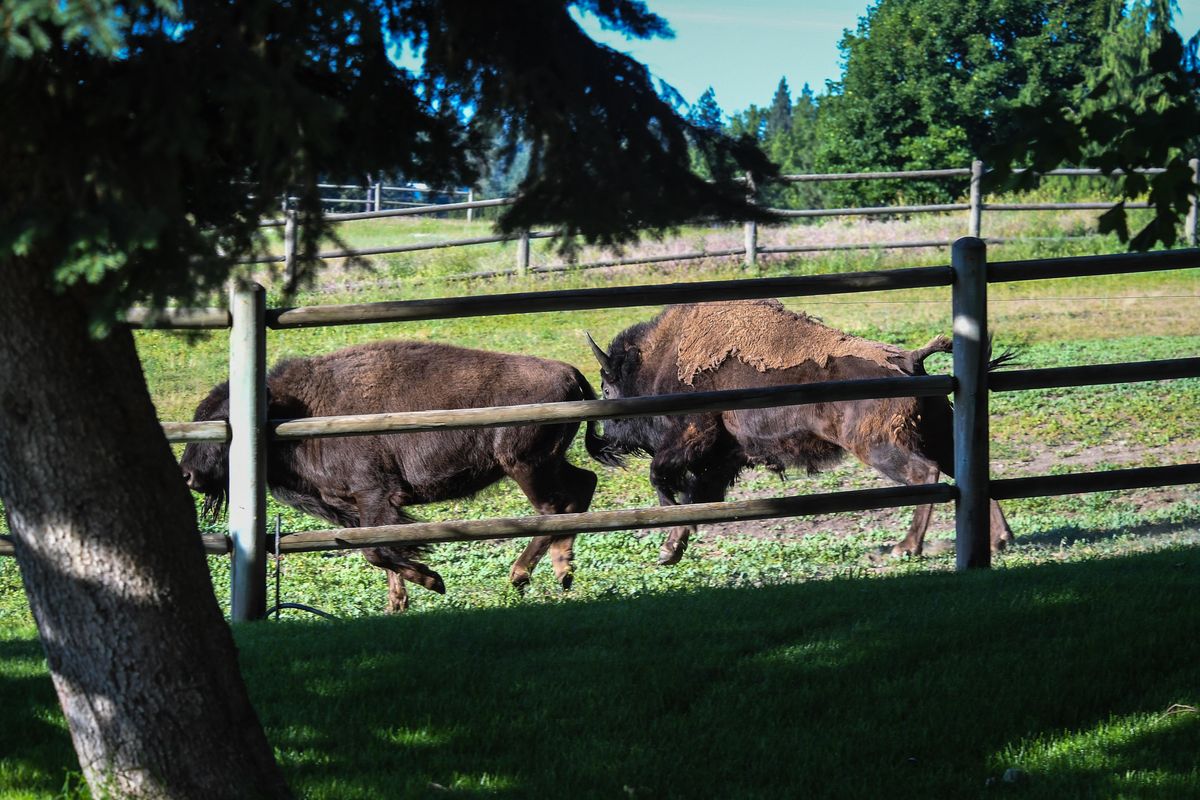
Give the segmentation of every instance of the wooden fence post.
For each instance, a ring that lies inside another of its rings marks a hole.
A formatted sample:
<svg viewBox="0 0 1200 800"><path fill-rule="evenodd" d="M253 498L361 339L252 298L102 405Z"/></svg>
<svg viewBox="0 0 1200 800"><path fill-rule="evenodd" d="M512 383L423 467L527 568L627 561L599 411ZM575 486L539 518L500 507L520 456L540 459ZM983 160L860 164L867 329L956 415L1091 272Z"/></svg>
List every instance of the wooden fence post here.
<svg viewBox="0 0 1200 800"><path fill-rule="evenodd" d="M466 219L468 222L472 222L474 217L474 209L469 207L466 211ZM470 203L474 202L474 195L473 188L469 188L467 194L467 202Z"/></svg>
<svg viewBox="0 0 1200 800"><path fill-rule="evenodd" d="M953 372L956 382L954 397L954 454L955 476L959 494L956 506L956 563L959 570L990 566L989 443L987 368L989 353L987 320L986 245L980 238L964 237L954 242L951 261L954 274L952 293L953 321Z"/></svg>
<svg viewBox="0 0 1200 800"><path fill-rule="evenodd" d="M523 276L527 274L530 262L530 240L528 231L523 231L520 235L517 242L516 271L518 275Z"/></svg>
<svg viewBox="0 0 1200 800"><path fill-rule="evenodd" d="M1192 172L1193 188L1189 195L1189 211L1187 215L1185 237L1191 247L1197 247L1200 243L1200 199L1198 185L1200 185L1200 158L1193 158L1188 161Z"/></svg>
<svg viewBox="0 0 1200 800"><path fill-rule="evenodd" d="M970 190L969 203L970 207L969 214L969 230L968 235L972 237L981 237L982 200L981 183L984 173L984 166L981 160L973 160L971 167Z"/></svg>
<svg viewBox="0 0 1200 800"><path fill-rule="evenodd" d="M228 520L232 546L231 617L233 621L256 620L266 616L266 426L265 290L259 284L235 284L231 291L230 306L232 321L230 336L229 414L230 427Z"/></svg>
<svg viewBox="0 0 1200 800"><path fill-rule="evenodd" d="M297 245L297 215L295 209L287 209L285 213L284 236L284 253L285 275L288 285L294 285L296 278L296 271L295 256Z"/></svg>
<svg viewBox="0 0 1200 800"><path fill-rule="evenodd" d="M744 265L747 269L755 267L757 262L757 223L753 221L746 221L744 228L744 244L745 248ZM747 191L747 201L752 204L755 200L756 189L751 173L746 173Z"/></svg>

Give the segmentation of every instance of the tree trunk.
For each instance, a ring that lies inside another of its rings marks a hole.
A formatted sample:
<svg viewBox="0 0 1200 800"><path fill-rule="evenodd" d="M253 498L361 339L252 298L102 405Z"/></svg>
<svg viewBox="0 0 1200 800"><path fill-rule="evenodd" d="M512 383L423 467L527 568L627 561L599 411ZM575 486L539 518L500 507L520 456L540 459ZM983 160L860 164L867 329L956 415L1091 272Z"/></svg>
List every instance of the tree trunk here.
<svg viewBox="0 0 1200 800"><path fill-rule="evenodd" d="M50 271L18 258L4 265L5 284L0 294L0 496L6 505L24 585L80 764L94 796L194 798L290 797L239 673L235 644L215 599L199 539L193 503L157 421L129 330L120 327L101 340L90 336L85 304L78 294L53 292L47 287Z"/></svg>

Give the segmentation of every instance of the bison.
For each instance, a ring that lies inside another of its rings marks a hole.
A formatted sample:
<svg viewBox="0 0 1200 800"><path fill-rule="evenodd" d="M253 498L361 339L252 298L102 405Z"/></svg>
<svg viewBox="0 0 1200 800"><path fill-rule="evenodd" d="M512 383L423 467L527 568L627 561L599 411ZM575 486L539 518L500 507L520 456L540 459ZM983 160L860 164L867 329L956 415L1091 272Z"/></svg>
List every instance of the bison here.
<svg viewBox="0 0 1200 800"><path fill-rule="evenodd" d="M341 527L374 526L410 522L406 506L467 497L507 476L516 482L539 514L587 511L597 483L595 473L569 464L565 455L578 430L579 423L554 424L270 442L267 459L267 483L278 501ZM414 341L388 341L350 347L323 356L288 359L276 364L267 378L268 417L276 418L347 415L595 399L593 390L579 370L563 362ZM228 444L191 443L179 462L188 487L205 496L205 514L217 514L228 499ZM442 577L419 561L419 550L409 547L376 547L363 550L368 562L387 571L389 612L408 608L405 579L443 594ZM549 549L557 581L566 589L571 585L574 535L535 537L511 566L510 580L519 590L526 585L536 564ZM228 419L228 384L216 386L195 410L195 421ZM589 453L601 460L609 460L603 440L590 422L584 440Z"/></svg>
<svg viewBox="0 0 1200 800"><path fill-rule="evenodd" d="M651 455L650 478L662 505L720 501L745 467L764 467L782 474L788 467L800 467L813 474L849 452L891 479L910 485L937 481L939 471L953 476L953 421L951 404L943 397L863 400L608 421L604 433L609 461L639 453ZM670 306L652 320L634 325L615 336L606 353L588 336L601 369L603 396L614 398L926 374L922 361L933 352L949 352L951 340L939 335L922 348L912 351L844 334L802 313L792 313L775 299ZM891 549L894 554L920 555L933 506L917 507L907 536ZM682 556L695 525L672 528L660 550L659 564L675 564ZM1001 549L1013 536L998 503L991 502L992 549Z"/></svg>

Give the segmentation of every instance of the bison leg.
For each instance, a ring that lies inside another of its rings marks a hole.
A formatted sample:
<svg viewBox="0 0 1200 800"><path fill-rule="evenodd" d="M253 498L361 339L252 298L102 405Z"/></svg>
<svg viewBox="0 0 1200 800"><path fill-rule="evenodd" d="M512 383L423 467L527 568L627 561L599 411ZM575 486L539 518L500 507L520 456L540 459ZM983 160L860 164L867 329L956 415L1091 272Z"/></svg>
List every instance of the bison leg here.
<svg viewBox="0 0 1200 800"><path fill-rule="evenodd" d="M548 549L553 537L547 536L538 536L533 538L514 562L510 570L509 581L518 591L523 592L531 580L531 573Z"/></svg>
<svg viewBox="0 0 1200 800"><path fill-rule="evenodd" d="M738 469L730 465L721 467L715 467L693 477L686 486L679 497L683 504L716 502L724 501L728 489L738 473ZM690 536L698 530L695 524L671 528L660 550L658 564L665 566L675 565L683 558ZM659 501L665 505L675 505L675 498L659 490Z"/></svg>
<svg viewBox="0 0 1200 800"><path fill-rule="evenodd" d="M588 509L597 484L595 473L576 467L564 460L534 465L519 462L505 471L520 487L538 514L581 513ZM514 562L510 571L510 583L519 590L523 590L531 581L531 572L549 549L556 578L563 589L569 589L573 581L573 545L575 536L570 535L535 537Z"/></svg>
<svg viewBox="0 0 1200 800"><path fill-rule="evenodd" d="M369 563L387 571L388 593L387 609L389 613L406 611L409 606L408 594L404 583L406 579L439 594L445 594L445 584L440 575L424 564L413 559L414 552L413 548L395 547L377 547L363 550L364 556ZM388 489L373 489L354 493L362 527L401 524L411 521L392 501Z"/></svg>
<svg viewBox="0 0 1200 800"><path fill-rule="evenodd" d="M1014 540L1014 535L997 500L990 500L990 523L991 547L993 552L999 552Z"/></svg>
<svg viewBox="0 0 1200 800"><path fill-rule="evenodd" d="M411 559L411 550L403 548L378 547L363 549L363 555L369 563L386 571L388 582L388 598L387 609L389 613L407 610L409 603L406 589L404 583L406 579L440 595L445 593L444 581L439 574L423 564Z"/></svg>
<svg viewBox="0 0 1200 800"><path fill-rule="evenodd" d="M388 594L387 613L400 613L408 610L409 600L404 579L397 573L389 569L386 571L388 586Z"/></svg>
<svg viewBox="0 0 1200 800"><path fill-rule="evenodd" d="M893 555L902 555L919 556L923 549L923 543L931 517L934 504L926 504L915 507L909 530L905 538L900 542L893 546L891 551ZM923 478L918 478L905 482L911 485L922 483L932 483L938 480L940 470L934 464Z"/></svg>

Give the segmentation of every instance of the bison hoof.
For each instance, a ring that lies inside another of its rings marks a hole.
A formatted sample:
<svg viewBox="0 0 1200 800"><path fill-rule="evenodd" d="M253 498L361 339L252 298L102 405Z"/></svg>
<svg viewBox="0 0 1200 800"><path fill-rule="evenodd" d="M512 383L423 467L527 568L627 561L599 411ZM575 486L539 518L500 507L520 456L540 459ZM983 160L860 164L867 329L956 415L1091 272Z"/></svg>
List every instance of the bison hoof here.
<svg viewBox="0 0 1200 800"><path fill-rule="evenodd" d="M435 574L432 581L428 584L427 588L435 593L443 595L446 593L446 587L444 581L440 575Z"/></svg>
<svg viewBox="0 0 1200 800"><path fill-rule="evenodd" d="M682 559L684 552L684 548L671 548L664 546L660 551L658 561L659 566L671 566L676 564Z"/></svg>
<svg viewBox="0 0 1200 800"><path fill-rule="evenodd" d="M921 555L920 550L901 543L892 547L890 551L891 556L898 558L911 557L915 558Z"/></svg>
<svg viewBox="0 0 1200 800"><path fill-rule="evenodd" d="M523 572L514 572L510 574L510 582L514 589L520 594L524 594L531 581L530 574Z"/></svg>
<svg viewBox="0 0 1200 800"><path fill-rule="evenodd" d="M573 574L569 573L560 577L560 583L561 587L564 592L571 590L573 583Z"/></svg>

